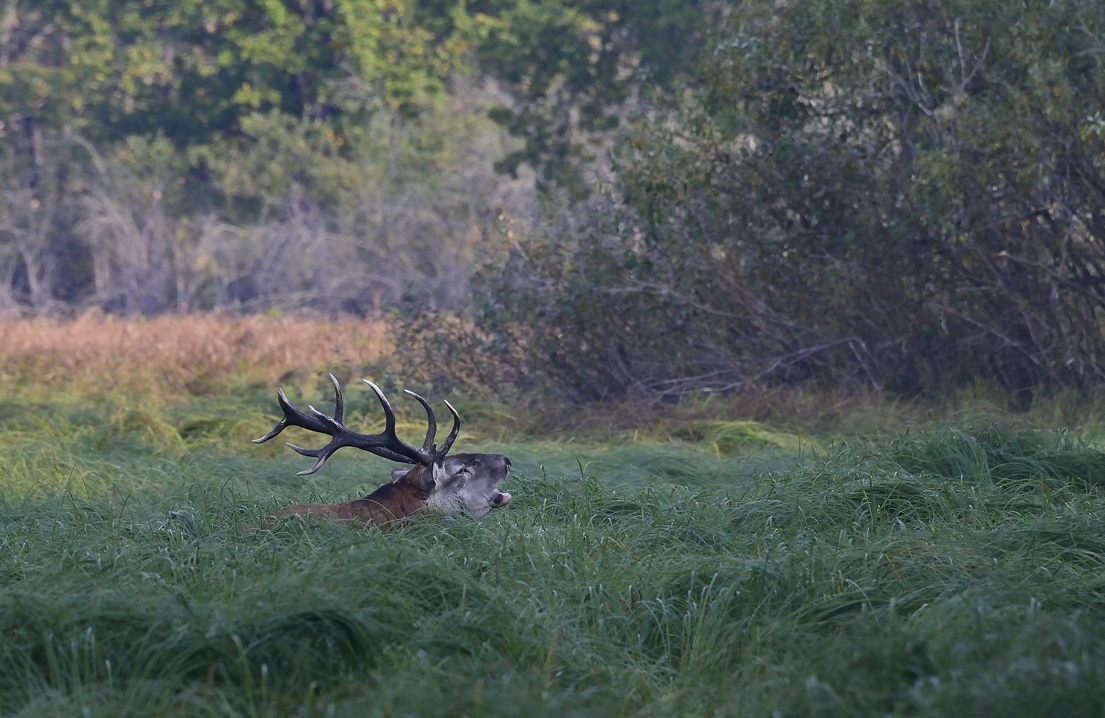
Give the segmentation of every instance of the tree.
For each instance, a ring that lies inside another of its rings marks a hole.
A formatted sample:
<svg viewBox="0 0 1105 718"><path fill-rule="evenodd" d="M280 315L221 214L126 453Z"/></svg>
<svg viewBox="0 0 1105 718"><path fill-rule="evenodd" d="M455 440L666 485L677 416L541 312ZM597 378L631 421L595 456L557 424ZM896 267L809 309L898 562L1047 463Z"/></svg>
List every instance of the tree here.
<svg viewBox="0 0 1105 718"><path fill-rule="evenodd" d="M469 12L483 20L477 54L479 70L498 79L511 91L514 106L497 108L492 116L526 144L500 162L500 168L513 173L523 162L538 170L545 188L560 187L576 200L585 197L592 189L585 178L595 159L594 152L627 115L653 92L676 91L692 79L712 23L725 15L727 3L704 0L659 0L648 4L626 0L549 0L534 2L511 0L492 0L469 5Z"/></svg>

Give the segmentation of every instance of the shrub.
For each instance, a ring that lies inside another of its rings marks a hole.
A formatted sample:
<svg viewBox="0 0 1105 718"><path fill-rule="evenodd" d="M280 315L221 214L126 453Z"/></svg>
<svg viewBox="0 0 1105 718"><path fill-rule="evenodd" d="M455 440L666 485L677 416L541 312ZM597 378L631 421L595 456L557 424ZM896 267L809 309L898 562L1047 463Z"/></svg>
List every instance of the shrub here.
<svg viewBox="0 0 1105 718"><path fill-rule="evenodd" d="M532 330L525 348L535 373L587 398L641 392L657 395L732 390L763 383L826 382L847 388L869 384L912 393L986 378L1027 399L1039 386L1085 386L1105 380L1105 345L1100 316L1105 307L1105 124L1099 107L1105 84L1101 11L1094 2L1026 3L1014 7L988 0L964 0L940 5L861 0L781 4L754 0L734 8L699 70L699 88L668 99L668 111L641 118L616 151L617 182L607 196L522 242L505 272L488 281L478 323L490 331L522 325Z"/></svg>

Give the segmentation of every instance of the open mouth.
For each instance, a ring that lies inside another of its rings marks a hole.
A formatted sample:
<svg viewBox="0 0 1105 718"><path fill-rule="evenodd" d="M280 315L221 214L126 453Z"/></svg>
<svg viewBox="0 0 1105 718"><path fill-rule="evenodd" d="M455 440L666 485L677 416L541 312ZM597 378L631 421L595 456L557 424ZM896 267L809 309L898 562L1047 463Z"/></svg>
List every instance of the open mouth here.
<svg viewBox="0 0 1105 718"><path fill-rule="evenodd" d="M490 503L493 508L498 508L504 506L510 502L511 498L511 494L503 492L499 492L493 497Z"/></svg>

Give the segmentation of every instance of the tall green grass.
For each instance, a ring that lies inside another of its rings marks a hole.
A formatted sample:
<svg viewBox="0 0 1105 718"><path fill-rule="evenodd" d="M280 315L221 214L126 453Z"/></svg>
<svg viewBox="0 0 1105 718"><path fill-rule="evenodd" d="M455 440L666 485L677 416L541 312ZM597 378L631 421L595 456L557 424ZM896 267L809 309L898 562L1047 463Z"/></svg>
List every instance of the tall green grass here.
<svg viewBox="0 0 1105 718"><path fill-rule="evenodd" d="M274 507L309 499L338 500L366 493L387 477L386 461L341 455L314 477L294 477L304 460L291 452L245 441L268 428L266 397L162 405L102 396L0 402L0 715L379 715L520 716L543 715L1100 715L1105 706L1105 454L1071 434L975 415L876 437L796 439L761 426L708 424L686 428L688 441L533 442L508 444L471 433L464 448L506 451L514 460L510 506L473 523L425 516L389 532L298 519L253 530Z"/></svg>

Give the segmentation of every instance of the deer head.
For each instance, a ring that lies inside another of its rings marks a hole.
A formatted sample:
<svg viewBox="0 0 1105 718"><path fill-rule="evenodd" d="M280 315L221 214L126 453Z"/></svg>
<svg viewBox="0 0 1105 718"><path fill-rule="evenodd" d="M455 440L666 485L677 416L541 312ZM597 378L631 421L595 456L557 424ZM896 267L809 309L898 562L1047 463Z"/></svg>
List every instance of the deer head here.
<svg viewBox="0 0 1105 718"><path fill-rule="evenodd" d="M328 436L332 439L320 449L310 449L288 444L296 452L316 459L314 466L297 474L304 475L315 473L340 447L354 447L390 460L413 465L411 469L397 469L392 472L392 480L365 498L339 504L305 504L291 507L280 514L315 515L339 519L378 523L421 512L452 511L479 517L510 502L511 494L498 491L510 468L510 458L499 454L465 454L447 455L460 430L460 417L452 405L445 402L453 417L453 426L446 440L439 446L435 443L437 426L435 412L424 398L410 391L406 392L421 404L427 414L427 431L421 448L406 444L396 435L394 411L380 388L371 382L363 380L374 391L384 411L385 425L382 433L374 435L355 433L343 424L344 402L339 381L331 373L330 378L335 388L335 411L330 417L309 406L310 414L303 412L290 403L282 390L278 390L278 402L285 415L270 432L253 442L265 443L291 425Z"/></svg>

